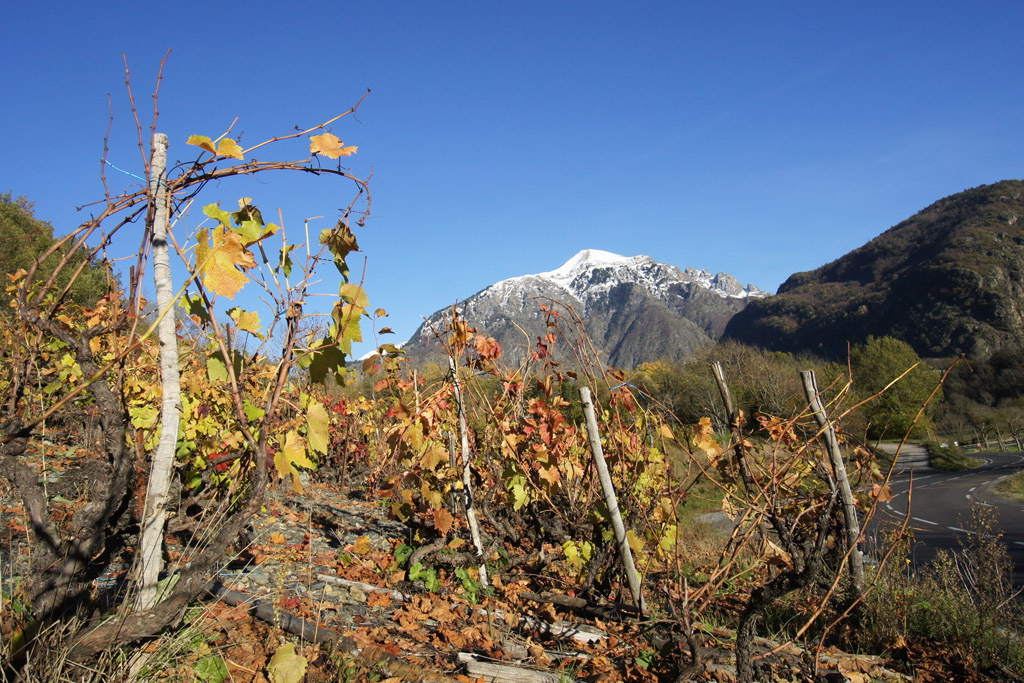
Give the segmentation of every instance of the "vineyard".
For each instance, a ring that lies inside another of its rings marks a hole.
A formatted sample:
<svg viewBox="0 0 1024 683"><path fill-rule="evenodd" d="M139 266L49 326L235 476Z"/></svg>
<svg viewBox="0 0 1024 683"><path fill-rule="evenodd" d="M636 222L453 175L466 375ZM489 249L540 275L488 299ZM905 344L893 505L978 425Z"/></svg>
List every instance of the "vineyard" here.
<svg viewBox="0 0 1024 683"><path fill-rule="evenodd" d="M792 415L747 414L731 401L729 366L716 366L722 419L683 424L642 385L599 362L574 311L542 301L548 334L531 341L525 363L506 366L501 348L453 311L435 337L450 361L444 372L424 373L390 343L357 364L350 351L368 329L386 335L386 310L375 308L348 265L369 208L369 184L340 165L357 150L330 131L344 115L243 148L228 135L188 137L194 160L164 169L167 140L152 127L148 146L138 128L146 186L101 198L92 217L25 267L6 274L0 340L0 579L0 648L4 680L334 680L897 680L962 659L965 649L906 640L899 629L869 629L899 575L900 528L867 567L862 560L863 523L886 496L889 467L839 427L852 406L847 376L835 371L819 394L812 374L804 406ZM316 234L269 221L248 196L229 209L205 199L212 180L222 193L234 177L292 172L331 175L354 189L335 225ZM104 255L138 223L146 226L130 265L116 272ZM106 291L82 297L75 283L102 273ZM143 278L153 278L157 301L143 300ZM185 228L187 212L205 219ZM297 160L257 160L273 153Z"/></svg>

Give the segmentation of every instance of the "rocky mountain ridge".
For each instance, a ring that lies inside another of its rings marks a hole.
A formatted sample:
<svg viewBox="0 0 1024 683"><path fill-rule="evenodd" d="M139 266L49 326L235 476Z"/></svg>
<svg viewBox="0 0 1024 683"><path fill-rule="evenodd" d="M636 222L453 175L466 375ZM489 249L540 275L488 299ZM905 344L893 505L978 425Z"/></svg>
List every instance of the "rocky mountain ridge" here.
<svg viewBox="0 0 1024 683"><path fill-rule="evenodd" d="M583 321L590 337L609 365L628 368L663 356L681 357L721 336L729 319L751 300L770 296L752 285L744 286L730 274L687 268L683 270L642 255L628 257L593 249L584 249L553 271L505 279L478 292L456 305L463 317L482 332L495 337L512 360L521 360L545 331L540 304L554 302L572 309ZM450 309L443 309L431 314L403 347L412 356L440 351L432 330L442 330Z"/></svg>

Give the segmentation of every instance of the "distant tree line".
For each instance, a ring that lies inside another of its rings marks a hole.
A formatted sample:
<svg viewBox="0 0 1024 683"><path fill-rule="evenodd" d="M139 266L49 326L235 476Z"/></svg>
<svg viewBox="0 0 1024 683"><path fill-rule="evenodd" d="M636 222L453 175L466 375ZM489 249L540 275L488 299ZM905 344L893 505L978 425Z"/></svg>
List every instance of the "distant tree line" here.
<svg viewBox="0 0 1024 683"><path fill-rule="evenodd" d="M638 366L632 381L685 424L693 424L702 417L710 417L719 431L727 427L721 399L710 369L712 362L722 363L734 400L748 418L759 414L786 418L799 413L807 404L799 374L802 370L814 370L826 398L833 399L849 384L843 403L833 407L833 411L841 412L862 401L867 402L844 418L845 429L864 441L901 438L909 429L914 436L925 437L934 430L934 417L943 394L941 387L921 416L919 410L939 383L940 372L922 361L909 345L896 339L870 337L862 344L852 347L847 365L822 360L813 356L763 350L734 341L725 341L705 348L686 361L660 360Z"/></svg>

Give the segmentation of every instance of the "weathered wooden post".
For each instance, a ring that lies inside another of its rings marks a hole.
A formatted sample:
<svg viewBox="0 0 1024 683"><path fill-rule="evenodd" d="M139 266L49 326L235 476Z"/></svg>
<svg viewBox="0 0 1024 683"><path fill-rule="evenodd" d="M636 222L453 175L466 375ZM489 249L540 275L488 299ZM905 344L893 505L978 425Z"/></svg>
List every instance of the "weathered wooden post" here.
<svg viewBox="0 0 1024 683"><path fill-rule="evenodd" d="M589 387L581 387L580 392L587 428L590 447L604 495L621 560L627 577L634 603L643 612L647 609L641 591L641 583L632 556L621 515L618 507L616 494L612 480L604 458L591 393Z"/></svg>
<svg viewBox="0 0 1024 683"><path fill-rule="evenodd" d="M168 213L167 184L165 178L167 135L155 133L152 140L149 185L149 208L147 212L147 226L150 230L156 303L160 316L157 326L161 375L162 403L159 441L153 457L148 481L140 544L140 591L135 605L137 610L149 609L155 605L157 598L157 582L163 566L162 555L167 502L176 449L180 406L180 386L174 308L174 291L172 286L167 239Z"/></svg>
<svg viewBox="0 0 1024 683"><path fill-rule="evenodd" d="M849 553L849 564L853 589L858 594L862 593L864 582L863 556L857 545L860 534L859 521L853 496L835 431L826 414L816 383L814 370L807 370L800 373L806 397L815 419L822 431L826 449L838 488L843 510L844 525Z"/></svg>
<svg viewBox="0 0 1024 683"><path fill-rule="evenodd" d="M453 386L454 399L456 403L461 443L462 476L463 486L463 499L472 539L478 555L482 558L479 568L479 582L483 588L489 586L486 567L486 560L483 556L483 547L475 510L473 506L472 487L468 438L468 429L455 360L449 355L449 365Z"/></svg>

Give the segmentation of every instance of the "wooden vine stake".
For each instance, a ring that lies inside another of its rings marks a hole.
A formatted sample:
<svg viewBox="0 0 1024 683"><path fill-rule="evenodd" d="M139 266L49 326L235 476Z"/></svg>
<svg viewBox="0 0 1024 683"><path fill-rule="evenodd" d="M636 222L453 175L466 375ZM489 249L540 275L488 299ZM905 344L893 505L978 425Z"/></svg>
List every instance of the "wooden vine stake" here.
<svg viewBox="0 0 1024 683"><path fill-rule="evenodd" d="M641 591L641 583L632 557L612 480L603 455L591 392L588 387L580 387L580 394L586 421L589 443L607 506L620 556L628 580L634 604L643 612L647 609Z"/></svg>
<svg viewBox="0 0 1024 683"><path fill-rule="evenodd" d="M849 554L849 566L851 574L851 582L855 593L859 595L863 591L864 581L863 555L857 545L860 535L859 521L853 496L835 431L828 418L818 390L814 370L807 370L800 373L806 397L823 437L833 474L836 479L843 511L844 526Z"/></svg>
<svg viewBox="0 0 1024 683"><path fill-rule="evenodd" d="M483 556L483 546L473 501L467 424L455 359L449 354L449 365L453 386L454 399L456 403L461 441L461 450L463 493L463 500L472 538L477 554L482 559L479 568L479 581L482 587L486 588L488 584L486 565L486 560Z"/></svg>
<svg viewBox="0 0 1024 683"><path fill-rule="evenodd" d="M162 551L167 502L176 449L180 407L180 384L172 286L167 239L168 211L167 185L165 178L167 135L155 133L152 140L147 221L150 232L153 263L153 272L157 309L162 313L157 330L161 375L162 403L159 441L153 457L148 483L140 544L140 593L135 605L136 610L145 610L154 606L157 600L157 585L160 572L163 568Z"/></svg>

